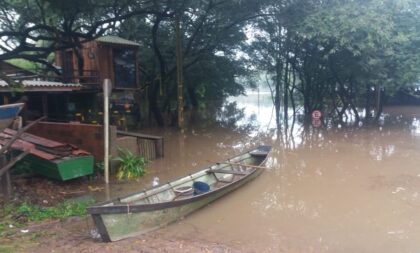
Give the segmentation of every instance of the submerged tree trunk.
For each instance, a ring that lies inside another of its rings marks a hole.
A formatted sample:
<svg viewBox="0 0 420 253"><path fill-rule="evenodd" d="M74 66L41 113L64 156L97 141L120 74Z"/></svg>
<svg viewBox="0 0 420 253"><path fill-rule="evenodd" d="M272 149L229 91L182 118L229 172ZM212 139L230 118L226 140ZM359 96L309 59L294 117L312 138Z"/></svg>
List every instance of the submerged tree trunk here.
<svg viewBox="0 0 420 253"><path fill-rule="evenodd" d="M380 85L377 85L376 88L376 95L375 112L375 117L374 119L376 123L379 119L383 111L383 97L384 93L380 87Z"/></svg>
<svg viewBox="0 0 420 253"><path fill-rule="evenodd" d="M276 120L277 126L281 125L280 124L280 92L281 80L282 68L280 59L277 59L276 66L276 74L275 93L275 99L274 104L275 102Z"/></svg>
<svg viewBox="0 0 420 253"><path fill-rule="evenodd" d="M368 84L366 84L366 89L365 106L365 122L368 123L370 122L371 116L371 86Z"/></svg>
<svg viewBox="0 0 420 253"><path fill-rule="evenodd" d="M288 99L289 81L289 77L288 79L289 71L289 66L286 59L285 65L284 78L284 92L283 90L284 96L283 100L284 108L284 122L287 127L288 121Z"/></svg>
<svg viewBox="0 0 420 253"><path fill-rule="evenodd" d="M296 87L296 74L294 69L292 69L292 76L293 80L292 82L292 86L290 90L289 96L290 96L291 103L293 111L293 120L295 119L296 113L296 106L294 96L294 91Z"/></svg>

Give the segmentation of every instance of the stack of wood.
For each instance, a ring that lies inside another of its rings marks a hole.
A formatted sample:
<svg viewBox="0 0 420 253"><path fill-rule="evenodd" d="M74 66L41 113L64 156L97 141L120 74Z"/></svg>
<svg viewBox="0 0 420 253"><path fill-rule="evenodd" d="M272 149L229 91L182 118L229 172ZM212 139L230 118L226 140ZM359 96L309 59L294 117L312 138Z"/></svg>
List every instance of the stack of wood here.
<svg viewBox="0 0 420 253"><path fill-rule="evenodd" d="M62 143L51 140L31 134L24 133L12 144L11 148L17 150L25 151L31 154L47 160L52 160L59 159L65 157L70 157L84 155L89 155L90 153L86 151L80 149L73 145L65 143ZM0 146L4 146L9 141L17 134L17 131L10 129L6 128L3 132L0 133Z"/></svg>

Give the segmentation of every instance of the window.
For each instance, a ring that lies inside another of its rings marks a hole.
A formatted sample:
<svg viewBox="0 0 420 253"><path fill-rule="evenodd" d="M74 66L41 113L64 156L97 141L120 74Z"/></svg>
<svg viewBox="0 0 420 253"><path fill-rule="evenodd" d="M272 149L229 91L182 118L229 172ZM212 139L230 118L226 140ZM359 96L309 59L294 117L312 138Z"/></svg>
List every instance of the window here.
<svg viewBox="0 0 420 253"><path fill-rule="evenodd" d="M120 88L136 88L136 71L135 50L124 48L113 48L113 55L115 79L115 87Z"/></svg>

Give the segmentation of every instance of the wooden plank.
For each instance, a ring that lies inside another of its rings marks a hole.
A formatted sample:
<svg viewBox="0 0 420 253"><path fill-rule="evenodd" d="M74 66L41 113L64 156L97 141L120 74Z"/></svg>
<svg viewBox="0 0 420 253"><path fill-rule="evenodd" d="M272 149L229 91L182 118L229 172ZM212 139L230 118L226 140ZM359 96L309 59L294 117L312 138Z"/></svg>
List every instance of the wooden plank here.
<svg viewBox="0 0 420 253"><path fill-rule="evenodd" d="M164 155L164 144L163 137L159 136L150 135L137 133L118 130L117 129L117 134L119 135L135 137L139 140L137 142L139 146L139 154L147 158L148 159L153 159L162 158Z"/></svg>
<svg viewBox="0 0 420 253"><path fill-rule="evenodd" d="M14 149L22 151L30 151L28 152L36 156L43 158L47 160L52 160L58 157L54 155L43 151L38 149L37 148L34 144L18 139L11 145L11 148ZM0 145L6 145L7 143L8 142L4 140L0 140Z"/></svg>
<svg viewBox="0 0 420 253"><path fill-rule="evenodd" d="M226 174L241 175L245 175L249 174L248 172L244 172L232 170L220 169L211 169L206 172L208 173L217 173Z"/></svg>
<svg viewBox="0 0 420 253"><path fill-rule="evenodd" d="M11 140L0 149L0 154L1 154L5 153L16 140L27 130L34 125L43 120L47 117L45 116L42 117L34 121L22 128L13 136Z"/></svg>
<svg viewBox="0 0 420 253"><path fill-rule="evenodd" d="M128 136L138 137L143 139L158 140L163 139L163 137L159 136L143 134L138 133L130 132L125 131L117 130L117 134Z"/></svg>
<svg viewBox="0 0 420 253"><path fill-rule="evenodd" d="M46 147L51 148L64 148L67 150L72 149L66 144L62 143L48 139L38 136L27 133L23 133L20 138L21 139L28 142ZM14 136L17 132L16 130L8 129L8 128L4 130L4 133Z"/></svg>
<svg viewBox="0 0 420 253"><path fill-rule="evenodd" d="M229 165L240 166L254 168L263 169L267 169L267 167L254 165L248 164L237 163L229 162L218 162L215 164L225 164Z"/></svg>
<svg viewBox="0 0 420 253"><path fill-rule="evenodd" d="M164 144L163 137L160 139L156 140L156 146L155 148L156 158L163 158L164 156Z"/></svg>

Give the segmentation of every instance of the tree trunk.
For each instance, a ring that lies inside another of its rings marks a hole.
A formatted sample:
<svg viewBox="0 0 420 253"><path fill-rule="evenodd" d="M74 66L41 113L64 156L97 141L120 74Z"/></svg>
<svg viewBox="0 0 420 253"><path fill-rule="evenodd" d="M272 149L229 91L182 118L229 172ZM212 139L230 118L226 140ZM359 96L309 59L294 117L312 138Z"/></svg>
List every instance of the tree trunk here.
<svg viewBox="0 0 420 253"><path fill-rule="evenodd" d="M370 113L371 107L371 89L370 91L371 86L368 84L366 84L366 90L365 107L365 122L368 124L371 118L371 111Z"/></svg>
<svg viewBox="0 0 420 253"><path fill-rule="evenodd" d="M82 53L80 48L74 48L73 51L75 54L77 59L78 77L79 79L84 76L84 61ZM74 74L73 72L72 74Z"/></svg>
<svg viewBox="0 0 420 253"><path fill-rule="evenodd" d="M384 93L381 89L379 84L377 87L377 94L376 92L377 98L376 102L375 115L375 121L376 123L379 119L383 111L383 101Z"/></svg>
<svg viewBox="0 0 420 253"><path fill-rule="evenodd" d="M294 69L292 69L292 78L293 76L292 88L290 90L290 98L293 111L293 119L295 118L296 114L296 106L294 98L294 91L296 87L296 74Z"/></svg>
<svg viewBox="0 0 420 253"><path fill-rule="evenodd" d="M149 107L150 111L153 115L157 123L160 127L164 126L164 120L163 118L157 102L158 101L159 89L159 82L158 80L154 82L154 84L149 90Z"/></svg>
<svg viewBox="0 0 420 253"><path fill-rule="evenodd" d="M274 100L275 105L276 117L276 122L279 127L280 123L280 90L281 82L282 68L282 64L280 60L281 59L277 59L276 66L276 74L275 93L275 102Z"/></svg>
<svg viewBox="0 0 420 253"><path fill-rule="evenodd" d="M176 15L176 54L177 74L177 104L178 104L177 108L178 116L178 127L183 130L184 124L184 95L183 74L183 66L182 51L181 38L180 23L180 19L179 15Z"/></svg>
<svg viewBox="0 0 420 253"><path fill-rule="evenodd" d="M284 107L284 122L286 126L288 123L288 101L289 79L288 77L289 73L289 66L286 59L284 75L284 97L283 101Z"/></svg>

